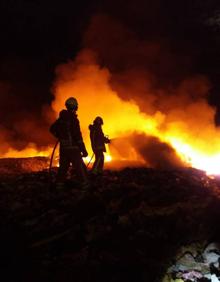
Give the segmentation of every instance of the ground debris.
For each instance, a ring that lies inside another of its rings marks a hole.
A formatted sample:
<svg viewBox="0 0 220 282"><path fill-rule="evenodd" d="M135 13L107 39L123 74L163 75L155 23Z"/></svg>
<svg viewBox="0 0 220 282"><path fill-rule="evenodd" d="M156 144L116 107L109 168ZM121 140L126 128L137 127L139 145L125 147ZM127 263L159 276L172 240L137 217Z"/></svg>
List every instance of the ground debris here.
<svg viewBox="0 0 220 282"><path fill-rule="evenodd" d="M103 176L92 180L91 186L87 193L82 193L79 185L76 181L68 180L63 190L57 191L46 171L17 174L11 174L9 178L0 173L0 200L1 212L0 217L2 229L0 233L1 262L8 274L7 269L16 269L11 272L9 281L42 281L67 282L72 281L95 282L104 281L108 282L127 281L143 282L170 281L211 281L218 278L219 271L217 246L220 233L219 223L220 211L220 186L217 179L211 179L202 172L194 169L185 169L169 171L143 168L127 168L121 171L105 171ZM209 252L208 246L215 249L214 253Z"/></svg>

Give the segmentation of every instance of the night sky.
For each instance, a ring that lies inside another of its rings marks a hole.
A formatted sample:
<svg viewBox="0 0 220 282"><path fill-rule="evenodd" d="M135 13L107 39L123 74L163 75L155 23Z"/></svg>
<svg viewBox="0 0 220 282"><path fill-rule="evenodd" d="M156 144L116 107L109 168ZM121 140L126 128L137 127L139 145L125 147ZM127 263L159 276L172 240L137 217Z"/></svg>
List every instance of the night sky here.
<svg viewBox="0 0 220 282"><path fill-rule="evenodd" d="M150 0L126 1L122 0L114 1L61 1L1 0L0 5L0 32L1 36L0 53L0 117L2 126L10 130L13 126L15 119L24 119L31 113L37 117L41 112L42 105L49 104L53 98L51 88L55 78L55 66L74 58L83 47L92 43L85 39L85 33L94 15L106 15L121 23L140 40L154 40L160 42L166 42L170 52L182 58L190 58L190 64L175 65L176 69L171 71L155 70L156 74L161 75L161 83L171 83L175 84L183 73L196 73L206 75L213 85L210 91L209 102L217 106L220 113L219 83L220 79L220 2L216 0ZM108 60L104 55L100 62L112 71L125 67ZM218 113L215 121L220 121Z"/></svg>

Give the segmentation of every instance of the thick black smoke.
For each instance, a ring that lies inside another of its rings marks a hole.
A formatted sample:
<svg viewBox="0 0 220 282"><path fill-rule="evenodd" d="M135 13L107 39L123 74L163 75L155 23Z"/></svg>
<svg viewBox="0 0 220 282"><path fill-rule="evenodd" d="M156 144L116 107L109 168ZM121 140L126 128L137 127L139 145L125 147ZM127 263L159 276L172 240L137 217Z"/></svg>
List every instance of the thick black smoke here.
<svg viewBox="0 0 220 282"><path fill-rule="evenodd" d="M179 159L175 151L168 143L163 142L157 138L143 134L138 133L134 133L125 137L116 139L111 142L110 146L110 150L113 155L120 156L120 158L129 158L131 155L131 148L133 148L138 157L138 159L144 161L143 164L147 166L159 169L163 169L167 170L177 168L184 167L187 165Z"/></svg>
<svg viewBox="0 0 220 282"><path fill-rule="evenodd" d="M39 149L55 142L48 132L48 128L51 122L51 115L55 118L50 108L50 104L53 97L51 88L55 77L54 72L57 65L75 56L80 47L80 39L89 16L91 4L87 1L81 1L77 3L74 1L45 1L3 0L0 4L0 34L1 39L0 48L0 157L7 153L9 148L20 150L24 149L29 144L33 142Z"/></svg>
<svg viewBox="0 0 220 282"><path fill-rule="evenodd" d="M44 113L44 107L41 107L45 101L42 94L46 92L43 85L37 83L38 79L32 77L31 73L31 69L27 68L23 62L19 62L14 61L4 66L4 75L2 75L2 80L0 80L0 137L1 141L0 144L0 156L4 155L11 148L18 150L22 150L30 143L36 144L37 147L41 148L48 145L51 141L51 138L48 132L48 119Z"/></svg>
<svg viewBox="0 0 220 282"><path fill-rule="evenodd" d="M132 140L131 142L134 147L137 151L150 167L152 167L162 169L171 169L179 167L183 167L186 166L180 159L176 154L175 150L168 144L164 142L161 142L158 138L141 134L137 134L133 136L132 135Z"/></svg>

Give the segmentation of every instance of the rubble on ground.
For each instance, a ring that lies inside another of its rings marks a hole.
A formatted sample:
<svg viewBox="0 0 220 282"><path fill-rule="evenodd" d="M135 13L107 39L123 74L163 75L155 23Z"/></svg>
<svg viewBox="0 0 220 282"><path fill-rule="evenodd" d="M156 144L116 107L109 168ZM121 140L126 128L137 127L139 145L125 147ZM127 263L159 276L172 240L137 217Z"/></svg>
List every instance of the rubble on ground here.
<svg viewBox="0 0 220 282"><path fill-rule="evenodd" d="M3 175L11 175L38 171L45 170L48 168L50 161L51 160L47 157L29 157L25 158L0 158L0 174Z"/></svg>
<svg viewBox="0 0 220 282"><path fill-rule="evenodd" d="M67 282L72 281L87 282L94 281L117 282L125 281L129 282L180 281L217 281L219 268L218 261L218 243L220 232L219 222L220 214L220 188L218 180L211 179L202 172L194 169L185 169L168 171L145 168L127 168L120 171L105 171L103 176L91 179L91 186L87 193L83 193L80 189L80 185L74 180L67 180L64 189L57 190L53 182L55 171L49 178L48 171L24 173L6 178L0 173L0 201L1 211L0 218L1 222L0 243L0 275L7 275L9 281L20 281L25 282L40 281ZM208 250L208 245L216 248Z"/></svg>
<svg viewBox="0 0 220 282"><path fill-rule="evenodd" d="M194 243L187 246L181 247L176 256L173 264L169 267L165 276L162 282L171 281L216 281L214 282L220 281L220 264L219 266L220 258L220 247L219 243L209 243L207 246L207 242L204 241L199 243Z"/></svg>

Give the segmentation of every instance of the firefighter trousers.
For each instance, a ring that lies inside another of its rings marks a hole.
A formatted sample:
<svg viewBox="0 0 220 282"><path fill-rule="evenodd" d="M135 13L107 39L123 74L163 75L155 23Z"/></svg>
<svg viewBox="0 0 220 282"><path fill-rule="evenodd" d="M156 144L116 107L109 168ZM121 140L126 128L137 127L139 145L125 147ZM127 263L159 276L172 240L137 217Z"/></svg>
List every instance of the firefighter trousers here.
<svg viewBox="0 0 220 282"><path fill-rule="evenodd" d="M92 173L97 174L101 174L103 172L104 162L104 154L102 150L101 150L94 152L95 156L95 161L92 168Z"/></svg>
<svg viewBox="0 0 220 282"><path fill-rule="evenodd" d="M82 158L80 150L77 148L60 148L60 154L59 167L57 177L57 182L60 183L64 182L66 178L66 175L71 163L75 170L78 178L82 185L82 186L87 184L88 183L87 170Z"/></svg>

